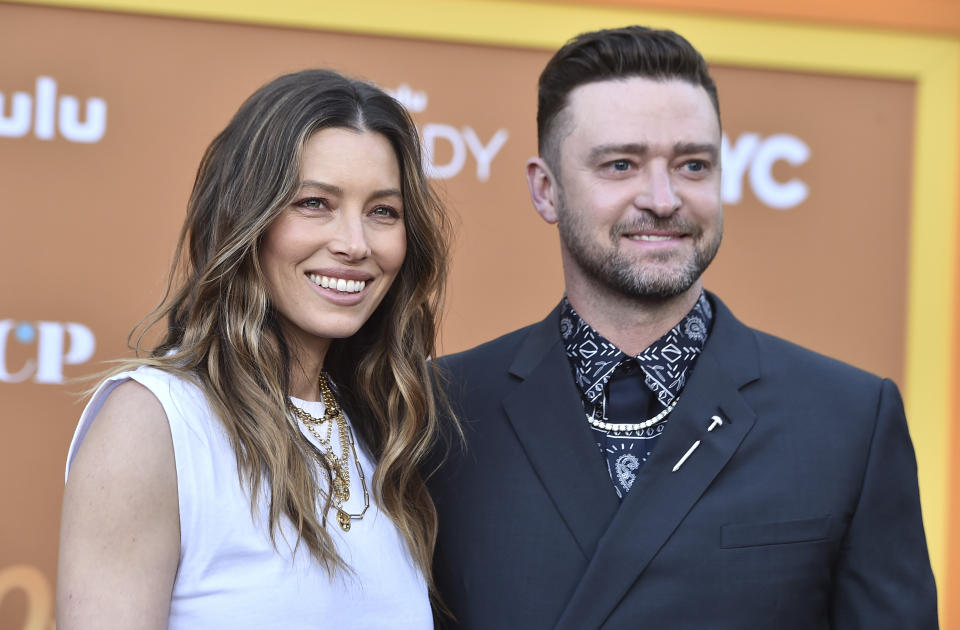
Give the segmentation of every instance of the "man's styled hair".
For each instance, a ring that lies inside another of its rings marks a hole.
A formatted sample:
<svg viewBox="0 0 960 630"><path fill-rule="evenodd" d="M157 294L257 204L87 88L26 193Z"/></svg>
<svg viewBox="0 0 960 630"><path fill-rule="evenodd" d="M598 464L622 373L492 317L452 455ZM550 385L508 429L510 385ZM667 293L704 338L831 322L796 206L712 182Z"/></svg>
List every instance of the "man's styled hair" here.
<svg viewBox="0 0 960 630"><path fill-rule="evenodd" d="M640 26L629 26L583 33L573 38L557 51L541 73L538 86L538 107L537 120L539 153L557 174L559 165L560 119L568 103L569 94L576 88L585 84L607 80L640 77L658 80L679 79L704 88L711 100L719 121L720 115L717 91L704 58L685 38L670 30L658 30Z"/></svg>

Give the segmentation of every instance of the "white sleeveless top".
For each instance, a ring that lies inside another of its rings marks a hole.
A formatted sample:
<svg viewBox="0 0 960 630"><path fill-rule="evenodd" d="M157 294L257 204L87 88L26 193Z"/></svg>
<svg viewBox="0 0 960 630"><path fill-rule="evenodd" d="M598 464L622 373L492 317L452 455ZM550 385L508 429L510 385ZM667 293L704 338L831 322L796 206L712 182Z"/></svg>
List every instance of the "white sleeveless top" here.
<svg viewBox="0 0 960 630"><path fill-rule="evenodd" d="M102 383L83 412L67 457L67 474L78 449L110 391L119 384L131 378L150 390L162 404L170 425L176 463L180 524L180 557L173 590L168 627L172 629L352 629L402 628L412 630L434 628L426 584L393 522L378 509L371 491L370 507L362 520L353 520L349 532L341 531L331 510L327 528L351 572L338 571L331 578L302 545L294 554L290 549L296 540L295 530L286 521L280 526L275 545L268 530L267 502L260 500L256 520L251 515L249 491L239 480L234 452L222 427L199 387L175 375L153 368L144 367L119 374ZM344 508L355 515L363 510L363 493L351 453L350 498ZM376 463L358 440L357 451L369 485ZM323 416L323 403L295 400L297 405L315 417ZM340 456L338 440L334 439L335 452ZM309 440L317 441L300 426Z"/></svg>

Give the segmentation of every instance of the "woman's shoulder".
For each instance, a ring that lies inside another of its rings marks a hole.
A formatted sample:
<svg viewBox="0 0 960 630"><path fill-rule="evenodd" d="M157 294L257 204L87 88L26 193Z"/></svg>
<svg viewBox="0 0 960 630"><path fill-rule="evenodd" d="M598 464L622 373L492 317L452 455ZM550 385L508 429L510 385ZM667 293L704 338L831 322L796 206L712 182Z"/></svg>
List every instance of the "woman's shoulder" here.
<svg viewBox="0 0 960 630"><path fill-rule="evenodd" d="M114 373L102 379L91 395L82 416L96 416L107 401L114 398L118 390L121 399L131 395L144 395L143 390L136 394L129 394L143 389L152 394L162 407L166 408L171 400L183 397L192 398L203 396L199 384L190 376L182 372L146 365L142 365ZM133 386L121 387L132 381L141 387L138 388Z"/></svg>
<svg viewBox="0 0 960 630"><path fill-rule="evenodd" d="M94 426L99 426L98 431L110 432L142 423L151 423L163 430L169 442L172 432L174 442L179 443L181 434L204 435L207 431L208 425L209 405L201 387L193 378L176 372L151 366L142 365L134 369L122 371L109 376L100 383L91 397L80 417L67 457L67 471L69 472L81 445L87 441L88 435ZM117 423L123 423L125 427L113 427Z"/></svg>
<svg viewBox="0 0 960 630"><path fill-rule="evenodd" d="M159 403L171 424L183 421L189 422L191 418L208 415L209 411L208 399L199 380L189 372L156 367L148 365L142 365L134 369L121 372L113 375L104 380L91 399L87 411L95 413L106 400L113 397L115 390L131 381L148 391ZM135 388L128 387L127 392Z"/></svg>
<svg viewBox="0 0 960 630"><path fill-rule="evenodd" d="M63 607L62 618L78 621L104 616L124 625L136 615L165 619L169 601L162 598L141 597L146 591L170 592L179 555L179 515L175 461L171 436L163 407L151 390L130 378L118 381L101 403L96 421L87 425L82 440L74 440L68 465L69 477L64 496L61 539L58 609ZM130 584L145 582L152 588L133 589ZM129 600L130 608L119 606L120 600ZM128 598L117 598L116 593L126 593Z"/></svg>
<svg viewBox="0 0 960 630"><path fill-rule="evenodd" d="M135 381L154 394L162 404L167 397L184 395L193 396L202 395L202 390L200 384L194 376L186 371L175 370L147 365L140 365L133 369L127 370L111 375L102 382L94 396L104 393L108 394L120 384L130 380Z"/></svg>
<svg viewBox="0 0 960 630"><path fill-rule="evenodd" d="M166 412L161 402L150 387L133 378L116 378L110 389L101 394L97 411L97 422L92 424L88 431L88 441L95 435L109 435L107 442L125 440L146 443L152 438L165 438L169 442L169 432ZM119 450L125 443L113 442L117 446L112 450Z"/></svg>

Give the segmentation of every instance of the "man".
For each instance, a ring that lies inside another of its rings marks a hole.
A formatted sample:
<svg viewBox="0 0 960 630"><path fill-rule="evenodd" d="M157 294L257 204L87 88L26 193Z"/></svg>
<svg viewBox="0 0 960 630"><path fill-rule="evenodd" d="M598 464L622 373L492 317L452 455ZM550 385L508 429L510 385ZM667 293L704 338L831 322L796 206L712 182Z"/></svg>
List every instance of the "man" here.
<svg viewBox="0 0 960 630"><path fill-rule="evenodd" d="M461 629L658 629L936 629L936 594L921 522L915 461L899 394L894 384L741 325L717 297L703 291L700 278L721 242L720 161L721 130L716 90L700 54L677 33L630 27L580 35L556 53L540 77L538 120L540 157L526 164L531 197L539 215L559 228L566 296L546 320L440 362L447 373L446 391L465 428L466 448L453 450L431 482L440 520L436 573L441 593Z"/></svg>

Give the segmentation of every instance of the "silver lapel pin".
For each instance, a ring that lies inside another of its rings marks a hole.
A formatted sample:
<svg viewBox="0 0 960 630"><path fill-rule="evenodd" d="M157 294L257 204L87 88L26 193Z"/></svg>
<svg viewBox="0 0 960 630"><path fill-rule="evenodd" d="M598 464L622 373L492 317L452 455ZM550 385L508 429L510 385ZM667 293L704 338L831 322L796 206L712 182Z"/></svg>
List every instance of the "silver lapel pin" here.
<svg viewBox="0 0 960 630"><path fill-rule="evenodd" d="M711 419L712 421L707 430L709 432L713 431L717 427L723 425L723 419L718 415L714 415Z"/></svg>
<svg viewBox="0 0 960 630"><path fill-rule="evenodd" d="M677 462L671 472L676 472L685 462L690 456L700 445L701 441L697 439ZM711 419L712 421L707 430L708 432L712 432L716 428L723 425L724 423L723 419L718 415L714 415Z"/></svg>
<svg viewBox="0 0 960 630"><path fill-rule="evenodd" d="M686 452L678 461L673 468L671 472L676 472L685 462L688 458L699 446L701 442L698 440L693 443L693 444Z"/></svg>

